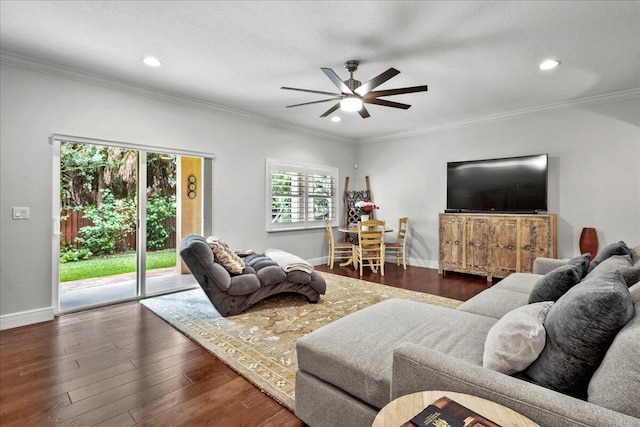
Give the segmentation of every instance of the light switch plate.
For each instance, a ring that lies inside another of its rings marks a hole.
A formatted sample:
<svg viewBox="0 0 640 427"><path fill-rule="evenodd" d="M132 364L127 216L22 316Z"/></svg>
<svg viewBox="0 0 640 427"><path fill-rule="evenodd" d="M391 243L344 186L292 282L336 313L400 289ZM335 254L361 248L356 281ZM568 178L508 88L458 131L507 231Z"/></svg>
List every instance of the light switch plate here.
<svg viewBox="0 0 640 427"><path fill-rule="evenodd" d="M30 210L29 207L13 207L12 210L12 219L15 220L24 220L29 219L30 214Z"/></svg>

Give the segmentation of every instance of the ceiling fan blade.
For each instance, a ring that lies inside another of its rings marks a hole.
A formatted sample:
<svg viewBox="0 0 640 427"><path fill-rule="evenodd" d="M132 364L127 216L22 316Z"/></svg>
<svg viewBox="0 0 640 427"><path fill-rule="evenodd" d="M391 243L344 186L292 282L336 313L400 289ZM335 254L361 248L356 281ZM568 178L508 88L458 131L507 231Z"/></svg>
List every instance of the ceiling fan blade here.
<svg viewBox="0 0 640 427"><path fill-rule="evenodd" d="M370 115L367 109L363 106L358 112L363 119L370 117Z"/></svg>
<svg viewBox="0 0 640 427"><path fill-rule="evenodd" d="M340 99L340 97L335 97L333 98L332 98L321 100L303 103L302 103L291 105L286 106L286 108L295 107L301 106L314 104L326 102L331 101L333 101L337 99Z"/></svg>
<svg viewBox="0 0 640 427"><path fill-rule="evenodd" d="M319 94L326 95L341 96L343 95L339 93L335 93L320 91L314 90L304 89L289 87L281 87L281 89L297 91L304 92Z"/></svg>
<svg viewBox="0 0 640 427"><path fill-rule="evenodd" d="M340 78L331 68L320 68L334 84L340 89L342 93L346 94L353 95L353 92L351 90Z"/></svg>
<svg viewBox="0 0 640 427"><path fill-rule="evenodd" d="M363 96L373 89L378 86L400 73L399 71L393 68L391 68L377 76L355 89L355 93L361 96Z"/></svg>
<svg viewBox="0 0 640 427"><path fill-rule="evenodd" d="M326 117L333 113L335 111L340 108L340 104L339 102L337 103L323 114L319 117Z"/></svg>
<svg viewBox="0 0 640 427"><path fill-rule="evenodd" d="M407 104L399 103L391 101L374 98L370 98L372 99L365 99L363 102L367 103L396 108L405 109L405 110L411 107L411 105Z"/></svg>
<svg viewBox="0 0 640 427"><path fill-rule="evenodd" d="M418 86L401 88L369 92L365 96L364 94L364 99L376 98L382 96L388 96L401 94L418 92L423 91L427 91L428 87L425 85L421 86Z"/></svg>

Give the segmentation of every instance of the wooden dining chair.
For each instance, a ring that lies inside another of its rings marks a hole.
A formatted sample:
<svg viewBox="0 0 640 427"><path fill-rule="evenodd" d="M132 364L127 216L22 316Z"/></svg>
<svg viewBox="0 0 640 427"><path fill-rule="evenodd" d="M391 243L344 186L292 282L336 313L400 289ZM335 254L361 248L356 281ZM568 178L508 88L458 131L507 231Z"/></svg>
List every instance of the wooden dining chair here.
<svg viewBox="0 0 640 427"><path fill-rule="evenodd" d="M363 268L365 261L369 265L373 272L377 272L377 268L379 268L382 276L384 276L384 271L385 249L384 240L385 222L380 220L369 220L360 222L358 228L358 245L355 249L356 255L356 262L359 267L360 276L363 276Z"/></svg>
<svg viewBox="0 0 640 427"><path fill-rule="evenodd" d="M409 225L409 220L407 217L399 218L399 225L398 231L395 242L385 242L385 251L390 254L395 255L397 265L400 266L400 259L402 259L402 264L404 269L406 270L406 246L407 236Z"/></svg>
<svg viewBox="0 0 640 427"><path fill-rule="evenodd" d="M347 242L335 242L332 231L331 220L326 220L325 222L327 239L329 251L327 266L332 270L336 258L341 259L348 258L354 260L354 244Z"/></svg>

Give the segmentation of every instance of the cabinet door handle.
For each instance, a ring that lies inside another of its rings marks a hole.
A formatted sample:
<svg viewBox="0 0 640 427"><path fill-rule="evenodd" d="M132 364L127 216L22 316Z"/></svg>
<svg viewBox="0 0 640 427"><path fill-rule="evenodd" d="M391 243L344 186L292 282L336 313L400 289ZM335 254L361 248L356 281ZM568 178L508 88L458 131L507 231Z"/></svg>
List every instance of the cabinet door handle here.
<svg viewBox="0 0 640 427"><path fill-rule="evenodd" d="M455 245L459 245L459 241L457 240L453 243L455 243Z"/></svg>
<svg viewBox="0 0 640 427"><path fill-rule="evenodd" d="M531 248L531 246L529 245L527 245L525 246L524 247L525 250L530 250Z"/></svg>

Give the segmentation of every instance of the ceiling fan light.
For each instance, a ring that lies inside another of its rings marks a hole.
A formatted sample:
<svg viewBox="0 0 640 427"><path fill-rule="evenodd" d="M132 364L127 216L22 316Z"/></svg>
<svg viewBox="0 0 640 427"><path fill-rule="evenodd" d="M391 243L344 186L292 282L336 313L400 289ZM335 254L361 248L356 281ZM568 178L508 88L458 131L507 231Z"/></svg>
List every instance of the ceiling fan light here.
<svg viewBox="0 0 640 427"><path fill-rule="evenodd" d="M347 112L355 112L361 110L363 106L363 102L359 97L353 96L348 96L343 98L340 103L341 109Z"/></svg>

